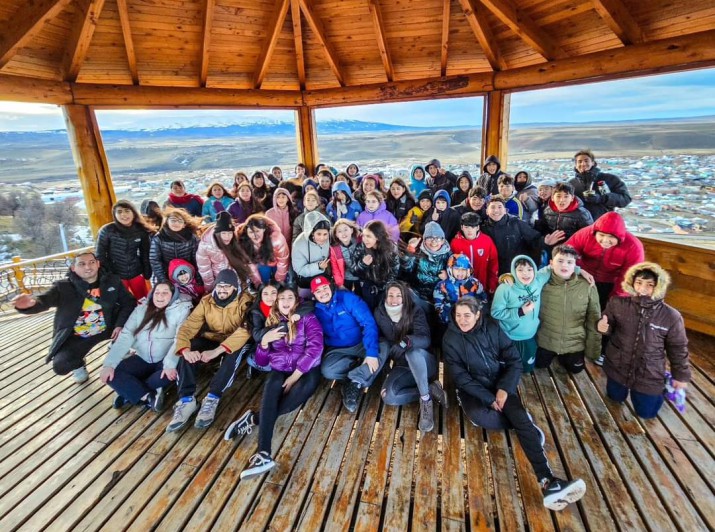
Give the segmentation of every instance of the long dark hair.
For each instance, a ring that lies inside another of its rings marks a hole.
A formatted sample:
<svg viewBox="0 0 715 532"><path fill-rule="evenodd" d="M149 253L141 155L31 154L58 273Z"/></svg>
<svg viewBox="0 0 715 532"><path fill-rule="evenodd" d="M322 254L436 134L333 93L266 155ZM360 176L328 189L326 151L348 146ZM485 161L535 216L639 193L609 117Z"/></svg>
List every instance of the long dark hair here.
<svg viewBox="0 0 715 532"><path fill-rule="evenodd" d="M373 233L376 238L376 246L371 250L367 251L373 256L372 281L379 283L385 282L389 279L394 258L397 251L384 223L379 220L372 220L363 229L363 231L368 230Z"/></svg>
<svg viewBox="0 0 715 532"><path fill-rule="evenodd" d="M249 182L244 182L237 186L236 189L235 202L238 202L245 211L249 211L253 214L263 211L263 207L256 197L253 189ZM240 188L247 187L250 192L250 198L249 202L246 202L240 198L239 194Z"/></svg>
<svg viewBox="0 0 715 532"><path fill-rule="evenodd" d="M401 197L405 197L407 201L410 200L414 203L416 203L415 197L413 195L403 179L399 178L394 178L390 184L390 186L387 190L385 200L387 207L388 211L393 212L396 208L399 202ZM396 183L401 186L404 190L403 195L399 198L394 198L391 191L391 186Z"/></svg>
<svg viewBox="0 0 715 532"><path fill-rule="evenodd" d="M149 324L148 330L154 330L161 322L165 327L167 326L166 311L170 304L163 308L157 308L153 301L154 290L161 285L168 286L173 296L175 289L174 287L169 281L157 283L147 299L146 310L144 317L134 332L136 334L144 329Z"/></svg>
<svg viewBox="0 0 715 532"><path fill-rule="evenodd" d="M235 235L232 238L229 244L224 244L218 234L214 231L213 237L217 246L226 257L231 268L235 270L239 277L239 281L243 284L251 275L250 269L248 265L249 259L246 254Z"/></svg>
<svg viewBox="0 0 715 532"><path fill-rule="evenodd" d="M149 233L153 233L156 229L152 227L138 211L134 205L129 200L118 200L112 207L112 213L114 222L119 228L124 226L117 220L115 212L117 208L125 208L132 211L133 215L132 225L137 226Z"/></svg>
<svg viewBox="0 0 715 532"><path fill-rule="evenodd" d="M274 227L268 218L261 214L254 214L249 216L245 223L240 226L238 230L238 240L240 245L252 263L259 263L267 264L274 261L274 252L272 242L272 238ZM248 228L253 229L264 229L263 239L258 250L255 250L254 245L247 233Z"/></svg>
<svg viewBox="0 0 715 532"><path fill-rule="evenodd" d="M399 343L407 337L413 329L414 324L413 321L414 307L415 305L409 288L403 281L392 281L386 284L383 305L386 305L387 294L391 288L395 288L399 289L402 295L403 306L400 319L396 325L396 334L395 343Z"/></svg>
<svg viewBox="0 0 715 532"><path fill-rule="evenodd" d="M297 287L290 285L279 285L277 292L277 297L275 302L271 309L270 313L266 320L266 327L272 327L280 324L282 320L280 311L278 307L279 303L279 298L282 293L289 291L293 293L295 298L295 303L288 316L284 316L287 320L286 324L288 328L286 339L286 344L292 344L296 336L296 325L292 318L300 304L300 300Z"/></svg>

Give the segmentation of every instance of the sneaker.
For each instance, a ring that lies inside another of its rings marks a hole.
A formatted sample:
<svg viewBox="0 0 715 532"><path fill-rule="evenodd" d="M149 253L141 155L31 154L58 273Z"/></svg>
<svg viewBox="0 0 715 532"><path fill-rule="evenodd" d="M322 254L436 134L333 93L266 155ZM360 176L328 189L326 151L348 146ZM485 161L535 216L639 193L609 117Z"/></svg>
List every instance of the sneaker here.
<svg viewBox="0 0 715 532"><path fill-rule="evenodd" d="M248 365L247 369L247 373L246 377L248 381L249 380L254 376L254 369L252 366Z"/></svg>
<svg viewBox="0 0 715 532"><path fill-rule="evenodd" d="M113 401L112 405L114 409L121 409L127 402L127 400L122 396L118 394L116 394Z"/></svg>
<svg viewBox="0 0 715 532"><path fill-rule="evenodd" d="M194 413L198 408L198 406L195 398L191 396L190 401L185 402L181 399L174 405L174 411L172 419L166 429L166 432L173 432L178 431L184 427Z"/></svg>
<svg viewBox="0 0 715 532"><path fill-rule="evenodd" d="M156 413L160 413L164 410L165 402L165 392L164 388L160 387L156 391L151 398L150 406L149 404L150 409Z"/></svg>
<svg viewBox="0 0 715 532"><path fill-rule="evenodd" d="M541 483L544 500L544 506L550 510L559 511L563 510L568 504L573 503L581 499L586 491L586 486L583 480L579 479L571 481L567 481L553 477L550 479L543 479Z"/></svg>
<svg viewBox="0 0 715 532"><path fill-rule="evenodd" d="M263 473L271 469L276 465L269 453L262 451L255 454L249 459L248 467L241 472L240 477L242 479Z"/></svg>
<svg viewBox="0 0 715 532"><path fill-rule="evenodd" d="M75 382L79 384L86 382L89 378L88 372L85 366L79 368L72 371L72 376Z"/></svg>
<svg viewBox="0 0 715 532"><path fill-rule="evenodd" d="M220 399L208 396L202 400L200 410L196 418L194 426L197 428L201 429L209 427L213 422Z"/></svg>
<svg viewBox="0 0 715 532"><path fill-rule="evenodd" d="M252 428L256 426L255 420L255 416L252 410L248 410L228 427L224 434L224 441L232 440L241 435L244 435L252 433Z"/></svg>
<svg viewBox="0 0 715 532"><path fill-rule="evenodd" d="M345 408L351 413L356 412L359 398L363 388L358 384L353 382L343 383L342 388L342 401Z"/></svg>
<svg viewBox="0 0 715 532"><path fill-rule="evenodd" d="M448 403L447 396L441 384L438 380L433 380L429 385L429 391L431 398L443 407L447 409Z"/></svg>
<svg viewBox="0 0 715 532"><path fill-rule="evenodd" d="M420 412L418 426L419 430L424 433L432 431L434 427L434 423L433 402L431 399L426 401L421 399L420 402Z"/></svg>
<svg viewBox="0 0 715 532"><path fill-rule="evenodd" d="M605 360L605 356L606 355L602 354L594 361L594 365L595 364L599 366L603 366Z"/></svg>

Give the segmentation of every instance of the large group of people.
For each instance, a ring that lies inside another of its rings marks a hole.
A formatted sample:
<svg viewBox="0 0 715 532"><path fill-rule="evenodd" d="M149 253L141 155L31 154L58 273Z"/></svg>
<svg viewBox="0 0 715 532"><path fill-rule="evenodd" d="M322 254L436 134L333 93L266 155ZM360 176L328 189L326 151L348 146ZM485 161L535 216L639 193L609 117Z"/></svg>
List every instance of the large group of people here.
<svg viewBox="0 0 715 532"><path fill-rule="evenodd" d="M630 394L636 414L647 419L656 415L663 402L663 376L668 358L675 388L686 388L690 377L685 329L679 313L662 301L670 278L657 264L644 262L644 250L615 209L631 202L627 187L617 176L600 171L593 154L585 149L574 156L575 175L570 180L533 182L527 170L507 175L494 155L486 159L481 176L446 170L437 159L412 167L408 179L395 178L388 184L380 173L365 173L354 163L343 172L322 164L313 170L297 164L294 177L285 178L281 169L236 174L232 184L212 183L202 196L189 193L185 183L175 180L163 209L154 201L145 201L139 210L123 199L112 206L113 221L100 229L95 250L75 256L67 276L43 295L18 295L14 308L28 314L56 307L53 339L48 358L59 376L71 373L79 383L89 379L83 357L102 340L113 340L98 377L116 391L114 406L138 405L161 413L167 392L175 383L177 398L167 432L180 431L192 419L199 430L211 426L224 393L241 378L237 370L245 358L248 377L266 373L260 410L246 412L225 430L227 440L258 430L258 448L240 477L262 473L274 467L271 442L277 417L302 407L324 379L340 383L344 408L355 413L364 390L381 381L381 397L386 405L419 404L418 429L433 431L436 403L447 408L447 396L439 378L439 360L451 375L463 414L475 425L489 429L513 428L542 486L545 506L558 511L585 494L584 481L559 479L553 476L543 449L544 439L516 392L522 374L548 367L554 360L569 373L583 371L586 357L604 366L608 398L622 403ZM212 373L205 397L197 400L197 374L206 367Z"/></svg>

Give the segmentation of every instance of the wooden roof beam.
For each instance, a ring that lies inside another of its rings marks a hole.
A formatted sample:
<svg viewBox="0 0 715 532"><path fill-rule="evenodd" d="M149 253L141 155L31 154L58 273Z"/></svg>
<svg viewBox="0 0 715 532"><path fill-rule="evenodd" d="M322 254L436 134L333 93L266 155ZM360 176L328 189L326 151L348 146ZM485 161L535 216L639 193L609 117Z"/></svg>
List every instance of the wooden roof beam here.
<svg viewBox="0 0 715 532"><path fill-rule="evenodd" d="M293 31L297 70L300 89L304 90L306 86L306 75L304 51L303 46L302 27L301 14L299 0L290 0Z"/></svg>
<svg viewBox="0 0 715 532"><path fill-rule="evenodd" d="M138 86L139 80L136 56L133 43L133 40L126 0L116 0L122 33L124 38L125 46L129 68L131 75L133 84Z"/></svg>
<svg viewBox="0 0 715 532"><path fill-rule="evenodd" d="M599 15L624 45L639 44L645 41L644 35L640 27L621 0L592 0L595 9Z"/></svg>
<svg viewBox="0 0 715 532"><path fill-rule="evenodd" d="M313 11L311 0L299 0L301 9L311 29L318 39L321 47L323 50L331 70L341 86L345 86L345 80L336 52L326 37L326 33L322 22Z"/></svg>
<svg viewBox="0 0 715 532"><path fill-rule="evenodd" d="M256 89L260 88L267 72L270 61L274 51L286 17L289 6L289 0L276 0L276 4L272 12L273 14L267 26L266 37L261 53L258 59L254 76L253 85Z"/></svg>
<svg viewBox="0 0 715 532"><path fill-rule="evenodd" d="M440 71L441 76L446 76L448 59L449 34L450 22L451 0L443 0L442 23L441 46Z"/></svg>
<svg viewBox="0 0 715 532"><path fill-rule="evenodd" d="M0 39L0 69L4 68L16 53L41 31L45 23L55 17L65 8L69 5L72 0L28 0L10 17L12 22L7 24L7 31Z"/></svg>
<svg viewBox="0 0 715 532"><path fill-rule="evenodd" d="M459 0L464 14L470 26L492 69L497 71L506 69L506 64L500 54L495 40L490 27L487 22L485 9L478 1L470 0Z"/></svg>
<svg viewBox="0 0 715 532"><path fill-rule="evenodd" d="M565 58L567 55L528 15L512 4L511 0L478 0L527 44L547 60L551 60Z"/></svg>
<svg viewBox="0 0 715 532"><path fill-rule="evenodd" d="M72 33L68 41L68 45L66 49L64 67L64 79L67 81L76 81L77 77L86 57L95 30L105 2L105 0L82 0L78 7L80 12L77 21L72 29Z"/></svg>
<svg viewBox="0 0 715 532"><path fill-rule="evenodd" d="M0 101L10 101L47 104L55 104L60 105L72 103L71 83L3 74L0 74Z"/></svg>
<svg viewBox="0 0 715 532"><path fill-rule="evenodd" d="M202 42L199 83L201 87L206 87L208 74L209 60L209 51L212 27L215 4L215 0L206 0L203 23L202 34Z"/></svg>
<svg viewBox="0 0 715 532"><path fill-rule="evenodd" d="M394 70L385 34L385 26L380 7L379 0L368 0L368 6L371 13L376 34L378 46L388 82L392 82L394 79ZM448 4L450 0L445 0Z"/></svg>

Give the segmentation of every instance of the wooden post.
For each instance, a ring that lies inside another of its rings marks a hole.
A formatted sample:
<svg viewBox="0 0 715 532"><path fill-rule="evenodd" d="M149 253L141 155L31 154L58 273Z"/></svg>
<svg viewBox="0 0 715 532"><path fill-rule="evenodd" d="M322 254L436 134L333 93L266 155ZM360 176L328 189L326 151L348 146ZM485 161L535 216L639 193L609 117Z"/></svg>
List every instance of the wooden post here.
<svg viewBox="0 0 715 532"><path fill-rule="evenodd" d="M501 162L501 169L505 171L507 166L508 148L509 114L510 116L510 93L503 91L489 91L484 98L484 108L482 132L482 164L489 155L494 155L498 156Z"/></svg>
<svg viewBox="0 0 715 532"><path fill-rule="evenodd" d="M98 231L103 225L112 221L112 206L116 200L110 172L99 129L93 109L83 105L64 105L63 111L72 153L82 188L88 216L88 221L93 234L96 238Z"/></svg>
<svg viewBox="0 0 715 532"><path fill-rule="evenodd" d="M301 162L306 165L307 169L306 175L312 176L319 159L317 140L317 129L315 121L315 113L313 108L308 106L301 106L296 112L296 133L298 156Z"/></svg>

